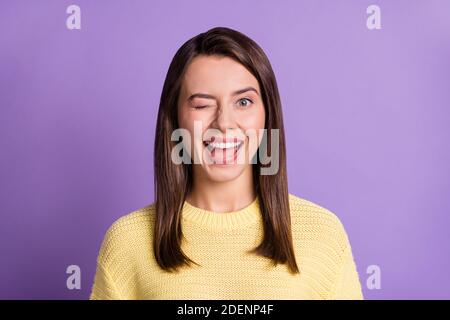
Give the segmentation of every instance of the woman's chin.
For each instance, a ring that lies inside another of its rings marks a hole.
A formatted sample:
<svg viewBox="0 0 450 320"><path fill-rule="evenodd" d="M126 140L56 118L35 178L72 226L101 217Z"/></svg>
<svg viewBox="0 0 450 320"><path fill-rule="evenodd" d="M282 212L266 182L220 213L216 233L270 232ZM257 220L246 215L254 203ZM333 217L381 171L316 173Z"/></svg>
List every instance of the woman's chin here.
<svg viewBox="0 0 450 320"><path fill-rule="evenodd" d="M245 170L246 166L242 164L231 163L227 164L208 164L203 166L203 170L205 171L205 175L212 181L217 182L224 182L231 181L239 177Z"/></svg>

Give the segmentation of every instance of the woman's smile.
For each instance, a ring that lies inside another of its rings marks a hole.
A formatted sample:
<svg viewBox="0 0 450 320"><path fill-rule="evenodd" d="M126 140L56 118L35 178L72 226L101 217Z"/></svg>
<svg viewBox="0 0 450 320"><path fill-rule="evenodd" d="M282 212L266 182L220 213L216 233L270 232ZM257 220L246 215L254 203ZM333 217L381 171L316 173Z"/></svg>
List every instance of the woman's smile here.
<svg viewBox="0 0 450 320"><path fill-rule="evenodd" d="M226 139L212 136L210 139L203 141L204 148L207 150L206 154L211 161L207 162L216 165L225 165L236 164L236 160L239 152L241 148L244 144L243 140L236 138L230 138Z"/></svg>

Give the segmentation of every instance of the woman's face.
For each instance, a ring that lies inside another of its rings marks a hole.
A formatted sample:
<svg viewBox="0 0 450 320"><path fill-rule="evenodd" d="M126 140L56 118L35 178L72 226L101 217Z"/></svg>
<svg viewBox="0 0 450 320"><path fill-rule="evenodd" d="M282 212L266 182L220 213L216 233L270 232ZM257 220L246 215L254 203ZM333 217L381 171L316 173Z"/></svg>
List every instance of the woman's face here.
<svg viewBox="0 0 450 320"><path fill-rule="evenodd" d="M264 129L265 119L265 111L258 81L244 66L229 57L200 55L193 59L186 71L183 78L178 103L178 120L180 128L186 129L190 134L190 140L184 141L184 145L190 153L194 166L194 175L200 174L210 180L218 182L223 182L233 180L240 176L245 170L251 170L251 160L255 154L262 137L260 129Z"/></svg>

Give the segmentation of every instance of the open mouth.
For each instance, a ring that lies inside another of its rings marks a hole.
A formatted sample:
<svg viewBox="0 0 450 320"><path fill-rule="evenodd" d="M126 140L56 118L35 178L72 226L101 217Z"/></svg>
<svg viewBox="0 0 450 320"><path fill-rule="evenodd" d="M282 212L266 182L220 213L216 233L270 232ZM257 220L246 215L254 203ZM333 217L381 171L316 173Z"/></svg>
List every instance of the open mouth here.
<svg viewBox="0 0 450 320"><path fill-rule="evenodd" d="M223 142L217 142L213 140L208 140L210 141L203 141L203 143L208 149L208 150L212 151L216 149L220 149L224 150L225 149L229 149L233 148L237 150L238 149L242 146L243 142L243 141Z"/></svg>
<svg viewBox="0 0 450 320"><path fill-rule="evenodd" d="M213 137L211 139L203 141L204 146L206 147L214 164L226 164L235 163L237 156L238 152L244 143L244 141L236 138L228 139L217 139Z"/></svg>

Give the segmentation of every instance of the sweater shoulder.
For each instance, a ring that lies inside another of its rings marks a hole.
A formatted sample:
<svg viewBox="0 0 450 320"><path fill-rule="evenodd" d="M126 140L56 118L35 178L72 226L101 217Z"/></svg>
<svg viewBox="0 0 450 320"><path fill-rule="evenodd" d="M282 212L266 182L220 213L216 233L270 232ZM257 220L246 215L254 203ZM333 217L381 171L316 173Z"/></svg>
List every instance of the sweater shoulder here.
<svg viewBox="0 0 450 320"><path fill-rule="evenodd" d="M297 196L289 193L289 202L291 213L291 217L299 219L314 219L322 221L328 221L332 223L338 225L342 223L335 213L328 209L316 203L306 199Z"/></svg>
<svg viewBox="0 0 450 320"><path fill-rule="evenodd" d="M118 218L110 225L105 234L102 242L97 261L106 266L115 254L129 254L129 251L134 249L142 245L148 246L152 237L151 238L155 212L155 205L152 203L124 215Z"/></svg>
<svg viewBox="0 0 450 320"><path fill-rule="evenodd" d="M332 211L314 202L289 193L289 202L291 214L292 231L297 237L304 237L322 242L326 242L327 245L332 246L339 251L344 251L349 244L348 240L348 236L344 226L339 217Z"/></svg>
<svg viewBox="0 0 450 320"><path fill-rule="evenodd" d="M154 219L155 211L155 207L154 202L134 211L128 213L116 219L110 226L107 233L120 233L125 230L132 229L140 228L144 227L145 229Z"/></svg>

